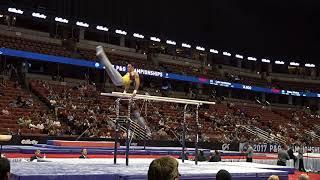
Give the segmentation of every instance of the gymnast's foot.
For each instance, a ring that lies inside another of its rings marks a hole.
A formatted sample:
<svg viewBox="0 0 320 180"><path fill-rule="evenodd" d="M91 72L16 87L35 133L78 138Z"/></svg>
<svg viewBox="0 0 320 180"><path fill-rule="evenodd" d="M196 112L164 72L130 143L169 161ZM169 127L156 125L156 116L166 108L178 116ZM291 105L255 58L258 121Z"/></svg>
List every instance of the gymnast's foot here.
<svg viewBox="0 0 320 180"><path fill-rule="evenodd" d="M96 56L99 57L100 60L104 58L103 57L105 54L102 46L97 46L96 49Z"/></svg>

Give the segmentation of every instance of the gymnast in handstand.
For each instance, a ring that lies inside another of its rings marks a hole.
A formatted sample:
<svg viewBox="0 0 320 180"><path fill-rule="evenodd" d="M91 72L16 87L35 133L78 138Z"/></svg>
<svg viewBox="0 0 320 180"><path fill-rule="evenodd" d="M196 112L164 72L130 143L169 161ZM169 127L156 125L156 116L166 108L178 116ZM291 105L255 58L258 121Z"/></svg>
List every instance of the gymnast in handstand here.
<svg viewBox="0 0 320 180"><path fill-rule="evenodd" d="M139 75L135 70L133 65L128 63L127 68L127 73L123 76L115 69L106 55L104 51L102 46L98 46L96 49L96 55L100 60L103 65L104 65L107 72L111 80L115 86L123 86L124 88L124 93L125 93L129 90L131 83L134 83L134 90L132 94L132 97L136 95L140 85L140 80ZM144 119L140 114L140 113L137 108L134 108L133 113L133 114L135 118L134 119L141 127L145 129L147 134L151 134L150 128L146 125L146 123Z"/></svg>
<svg viewBox="0 0 320 180"><path fill-rule="evenodd" d="M111 80L115 86L123 86L124 88L124 93L126 93L129 89L131 84L134 82L134 90L132 94L134 96L136 95L140 85L140 80L139 75L135 70L133 65L129 63L128 65L127 63L127 73L123 76L115 69L106 55L104 51L102 46L98 46L96 49L96 55L100 60L103 65L104 65L107 72Z"/></svg>

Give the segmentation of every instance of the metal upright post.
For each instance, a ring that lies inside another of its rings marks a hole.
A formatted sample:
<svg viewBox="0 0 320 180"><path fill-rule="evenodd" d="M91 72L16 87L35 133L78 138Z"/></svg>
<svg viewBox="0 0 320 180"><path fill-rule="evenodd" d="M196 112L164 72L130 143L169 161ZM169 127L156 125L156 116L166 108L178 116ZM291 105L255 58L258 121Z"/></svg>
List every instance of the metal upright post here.
<svg viewBox="0 0 320 180"><path fill-rule="evenodd" d="M129 134L129 132L131 136L130 125L131 117L130 119L131 113L131 104L133 100L134 99L130 99L128 103L128 111L127 126L127 130L126 145L126 166L130 165L129 164L129 149L130 145Z"/></svg>
<svg viewBox="0 0 320 180"><path fill-rule="evenodd" d="M0 158L2 158L2 150L3 152L2 146L2 142L0 142L0 147L1 145L0 150Z"/></svg>
<svg viewBox="0 0 320 180"><path fill-rule="evenodd" d="M183 128L182 143L182 161L184 164L185 156L185 151L186 145L185 141L186 131L186 112L188 104L185 104L184 109L184 115L183 124Z"/></svg>
<svg viewBox="0 0 320 180"><path fill-rule="evenodd" d="M146 148L146 144L147 130L147 126L146 123L144 128L146 137L144 139L144 151ZM146 99L145 108L145 122L147 119L147 106L149 101L147 100Z"/></svg>
<svg viewBox="0 0 320 180"><path fill-rule="evenodd" d="M196 166L198 163L198 149L199 133L199 125L200 127L199 120L199 112L198 114L199 108L199 103L196 107L196 133L195 148L195 162Z"/></svg>
<svg viewBox="0 0 320 180"><path fill-rule="evenodd" d="M146 99L145 110L145 116L147 119L147 106L149 101L147 100Z"/></svg>
<svg viewBox="0 0 320 180"><path fill-rule="evenodd" d="M144 151L146 148L146 143L147 133L147 129L145 124L144 128L144 132L146 136L145 135L144 142Z"/></svg>
<svg viewBox="0 0 320 180"><path fill-rule="evenodd" d="M118 148L117 147L119 139L119 124L120 108L120 104L121 98L118 98L116 101L116 117L115 132L115 137L114 152L114 164L118 163L117 162L117 152Z"/></svg>

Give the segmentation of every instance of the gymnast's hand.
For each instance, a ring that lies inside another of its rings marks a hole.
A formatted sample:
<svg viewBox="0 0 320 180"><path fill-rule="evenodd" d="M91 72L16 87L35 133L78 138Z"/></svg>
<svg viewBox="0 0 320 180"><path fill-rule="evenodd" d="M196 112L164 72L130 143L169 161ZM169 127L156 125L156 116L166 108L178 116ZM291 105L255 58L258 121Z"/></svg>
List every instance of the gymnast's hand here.
<svg viewBox="0 0 320 180"><path fill-rule="evenodd" d="M137 90L134 90L132 94L132 97L135 97L137 92Z"/></svg>

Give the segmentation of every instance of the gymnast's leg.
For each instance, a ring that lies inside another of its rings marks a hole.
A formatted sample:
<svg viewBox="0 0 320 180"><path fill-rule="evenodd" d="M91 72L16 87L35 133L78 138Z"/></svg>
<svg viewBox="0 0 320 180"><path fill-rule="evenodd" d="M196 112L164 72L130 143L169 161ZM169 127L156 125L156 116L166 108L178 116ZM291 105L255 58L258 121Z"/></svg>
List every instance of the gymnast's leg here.
<svg viewBox="0 0 320 180"><path fill-rule="evenodd" d="M104 51L102 46L98 46L96 49L96 55L100 60L103 65L104 65L107 72L111 80L115 86L123 86L123 79L121 75L113 66L106 55Z"/></svg>
<svg viewBox="0 0 320 180"><path fill-rule="evenodd" d="M151 131L150 129L146 124L145 120L140 114L138 110L134 110L133 114L135 118L134 119L138 124L138 125L146 130L146 134L149 135L151 135Z"/></svg>

